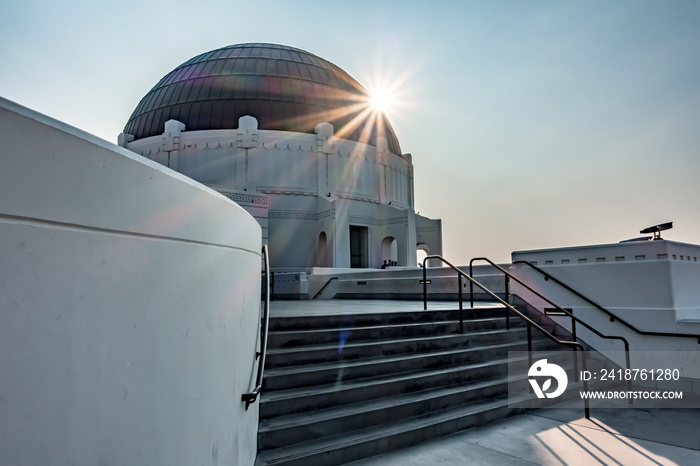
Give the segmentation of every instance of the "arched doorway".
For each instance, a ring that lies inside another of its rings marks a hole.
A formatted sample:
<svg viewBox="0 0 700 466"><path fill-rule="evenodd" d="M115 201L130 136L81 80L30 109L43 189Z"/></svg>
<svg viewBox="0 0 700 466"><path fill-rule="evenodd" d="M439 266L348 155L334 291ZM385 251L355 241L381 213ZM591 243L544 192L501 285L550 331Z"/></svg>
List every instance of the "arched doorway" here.
<svg viewBox="0 0 700 466"><path fill-rule="evenodd" d="M420 268L423 264L423 260L429 255L430 255L430 249L428 245L424 243L418 243L416 247L417 251L416 255L417 257L417 263Z"/></svg>
<svg viewBox="0 0 700 466"><path fill-rule="evenodd" d="M389 236L382 239L382 249L381 247L382 255L382 262L387 261L388 265L392 265L392 262L398 263L398 251L397 242L394 237Z"/></svg>

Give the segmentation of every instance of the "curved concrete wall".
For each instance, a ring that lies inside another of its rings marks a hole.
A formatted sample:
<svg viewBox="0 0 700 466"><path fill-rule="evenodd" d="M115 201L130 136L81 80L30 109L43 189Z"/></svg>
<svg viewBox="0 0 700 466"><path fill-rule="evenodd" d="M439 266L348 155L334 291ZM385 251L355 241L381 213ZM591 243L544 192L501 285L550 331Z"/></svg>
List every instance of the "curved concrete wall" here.
<svg viewBox="0 0 700 466"><path fill-rule="evenodd" d="M256 452L257 405L246 411L240 395L251 388L259 322L261 229L242 208L213 191L154 162L0 98L0 166L0 464L26 465L253 464Z"/></svg>

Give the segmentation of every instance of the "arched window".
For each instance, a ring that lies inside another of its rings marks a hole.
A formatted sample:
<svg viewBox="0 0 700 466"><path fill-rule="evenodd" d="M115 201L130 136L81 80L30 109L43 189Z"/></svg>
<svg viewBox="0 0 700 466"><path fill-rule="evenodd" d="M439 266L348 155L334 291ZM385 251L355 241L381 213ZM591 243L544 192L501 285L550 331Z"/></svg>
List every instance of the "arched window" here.
<svg viewBox="0 0 700 466"><path fill-rule="evenodd" d="M423 261L429 254L430 256L430 250L427 244L423 243L418 243L416 247L417 251L417 262L419 267L423 266Z"/></svg>

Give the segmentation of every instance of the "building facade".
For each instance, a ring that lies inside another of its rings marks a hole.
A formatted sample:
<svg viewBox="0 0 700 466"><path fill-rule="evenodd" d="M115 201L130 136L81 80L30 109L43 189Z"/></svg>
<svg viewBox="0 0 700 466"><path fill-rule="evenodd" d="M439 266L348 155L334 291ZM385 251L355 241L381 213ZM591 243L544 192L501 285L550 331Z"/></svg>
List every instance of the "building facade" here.
<svg viewBox="0 0 700 466"><path fill-rule="evenodd" d="M317 267L352 268L379 268L385 263L415 267L417 249L442 254L441 221L419 216L414 211L413 167L411 155L402 153L397 137L383 112L371 108L367 91L339 67L306 51L274 44L241 44L221 48L192 58L164 77L139 103L118 140L120 145L171 168L222 193L246 209L262 225L263 241L269 245L272 268L295 270Z"/></svg>

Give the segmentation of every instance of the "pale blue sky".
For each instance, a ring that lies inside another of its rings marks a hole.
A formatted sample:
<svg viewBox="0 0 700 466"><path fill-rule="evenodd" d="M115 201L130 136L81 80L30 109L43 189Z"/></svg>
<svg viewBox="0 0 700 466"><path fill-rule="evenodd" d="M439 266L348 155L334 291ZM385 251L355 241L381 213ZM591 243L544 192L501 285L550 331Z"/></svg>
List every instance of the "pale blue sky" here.
<svg viewBox="0 0 700 466"><path fill-rule="evenodd" d="M637 236L642 227L673 220L675 228L663 236L671 240L700 243L700 1L499 2L253 1L148 2L126 1L29 1L0 3L0 92L2 96L114 142L140 98L168 72L191 57L222 46L246 42L274 42L301 48L334 62L370 89L377 81L395 85L393 106L388 113L404 151L412 153L415 167L416 210L429 217L442 218L446 257L462 264L481 254L506 262L512 250L615 242Z"/></svg>

